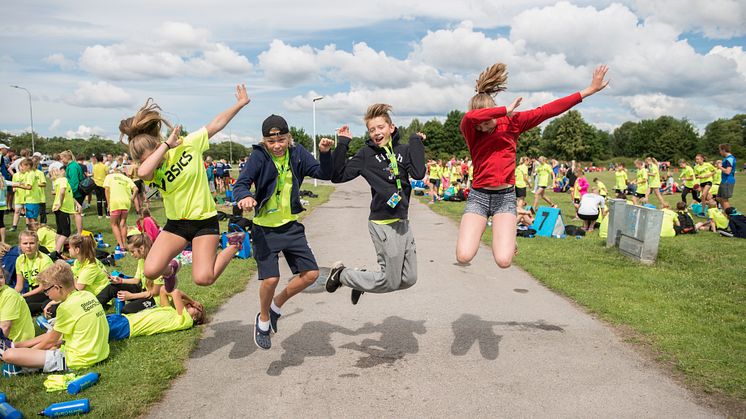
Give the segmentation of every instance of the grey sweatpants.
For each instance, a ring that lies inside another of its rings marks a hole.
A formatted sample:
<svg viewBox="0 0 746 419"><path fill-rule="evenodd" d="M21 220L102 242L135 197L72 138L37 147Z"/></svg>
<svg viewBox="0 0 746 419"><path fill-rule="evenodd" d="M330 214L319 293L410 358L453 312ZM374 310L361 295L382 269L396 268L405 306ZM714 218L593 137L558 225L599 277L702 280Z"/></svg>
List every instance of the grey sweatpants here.
<svg viewBox="0 0 746 419"><path fill-rule="evenodd" d="M348 268L343 270L340 276L340 281L344 285L357 290L373 293L385 293L405 289L414 285L417 280L417 269L416 250L414 238L409 226L409 220L400 220L391 224L381 225L368 221L369 231L377 254L380 272L360 271Z"/></svg>

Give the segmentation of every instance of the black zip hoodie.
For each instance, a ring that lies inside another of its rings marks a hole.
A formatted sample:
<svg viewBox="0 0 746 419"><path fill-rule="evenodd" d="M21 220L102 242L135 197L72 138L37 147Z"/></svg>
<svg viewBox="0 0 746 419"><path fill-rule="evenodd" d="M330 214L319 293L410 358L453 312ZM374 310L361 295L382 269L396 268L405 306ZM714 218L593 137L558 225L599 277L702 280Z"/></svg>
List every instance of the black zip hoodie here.
<svg viewBox="0 0 746 419"><path fill-rule="evenodd" d="M346 157L351 139L343 136L339 137L337 146L332 154L334 170L332 177L332 183L341 183L349 181L359 176L363 176L370 186L372 197L370 208L369 220L407 219L409 202L411 194L410 178L417 180L423 179L426 173L423 139L418 134L412 134L408 144L399 144L399 132L397 128L392 135L391 142L397 160L402 189L399 193L401 200L393 209L386 203L397 190L396 181L385 149L376 145L371 139L348 161Z"/></svg>

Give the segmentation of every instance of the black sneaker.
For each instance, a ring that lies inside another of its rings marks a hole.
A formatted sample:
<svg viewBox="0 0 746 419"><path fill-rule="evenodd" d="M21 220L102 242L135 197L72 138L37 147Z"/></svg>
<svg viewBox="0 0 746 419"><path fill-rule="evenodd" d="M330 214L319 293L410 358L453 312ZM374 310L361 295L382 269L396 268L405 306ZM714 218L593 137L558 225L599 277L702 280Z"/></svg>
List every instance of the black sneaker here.
<svg viewBox="0 0 746 419"><path fill-rule="evenodd" d="M327 292L331 293L335 292L338 288L342 286L340 279L341 272L346 268L341 261L337 261L331 266L329 274L325 283L325 288Z"/></svg>
<svg viewBox="0 0 746 419"><path fill-rule="evenodd" d="M256 317L254 336L254 341L257 346L261 349L269 350L271 348L271 344L270 331L262 331L259 326L260 314L258 313Z"/></svg>
<svg viewBox="0 0 746 419"><path fill-rule="evenodd" d="M359 301L360 297L364 294L364 291L361 291L353 289L351 292L351 301L353 305L356 305Z"/></svg>
<svg viewBox="0 0 746 419"><path fill-rule="evenodd" d="M271 330L273 333L277 333L278 329L277 325L278 321L281 316L282 315L275 312L270 308L269 312L270 322L270 326Z"/></svg>

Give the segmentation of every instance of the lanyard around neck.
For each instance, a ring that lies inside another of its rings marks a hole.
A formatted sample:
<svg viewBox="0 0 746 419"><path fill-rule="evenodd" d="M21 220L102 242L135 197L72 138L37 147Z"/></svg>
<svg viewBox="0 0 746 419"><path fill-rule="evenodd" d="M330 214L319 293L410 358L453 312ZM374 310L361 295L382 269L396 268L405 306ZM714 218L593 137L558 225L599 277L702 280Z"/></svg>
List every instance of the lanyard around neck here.
<svg viewBox="0 0 746 419"><path fill-rule="evenodd" d="M393 151L393 147L389 148L389 144L382 146L386 152L388 158L390 163L390 167L395 178L396 179L397 191L402 192L402 185L399 176L398 164L396 156Z"/></svg>

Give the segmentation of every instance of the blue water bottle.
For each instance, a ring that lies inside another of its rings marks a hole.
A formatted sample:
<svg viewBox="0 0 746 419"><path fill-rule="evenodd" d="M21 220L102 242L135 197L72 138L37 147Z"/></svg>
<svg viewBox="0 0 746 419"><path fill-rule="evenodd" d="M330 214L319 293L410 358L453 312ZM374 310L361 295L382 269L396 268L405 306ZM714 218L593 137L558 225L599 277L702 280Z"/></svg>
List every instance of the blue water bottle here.
<svg viewBox="0 0 746 419"><path fill-rule="evenodd" d="M67 389L68 393L73 395L79 393L95 384L99 381L100 375L94 372L89 372L91 373L86 374L81 377L76 379L69 383Z"/></svg>
<svg viewBox="0 0 746 419"><path fill-rule="evenodd" d="M7 398L5 394L4 393L0 393L0 403L4 403L7 402Z"/></svg>
<svg viewBox="0 0 746 419"><path fill-rule="evenodd" d="M115 312L116 314L121 315L122 313L122 311L125 305L125 301L118 298L116 298L115 301Z"/></svg>
<svg viewBox="0 0 746 419"><path fill-rule="evenodd" d="M0 404L0 419L20 419L23 417L21 413L5 401Z"/></svg>
<svg viewBox="0 0 746 419"><path fill-rule="evenodd" d="M89 413L90 411L89 399L80 399L71 401L57 403L49 405L49 406L38 414L41 416L52 417L56 417Z"/></svg>

